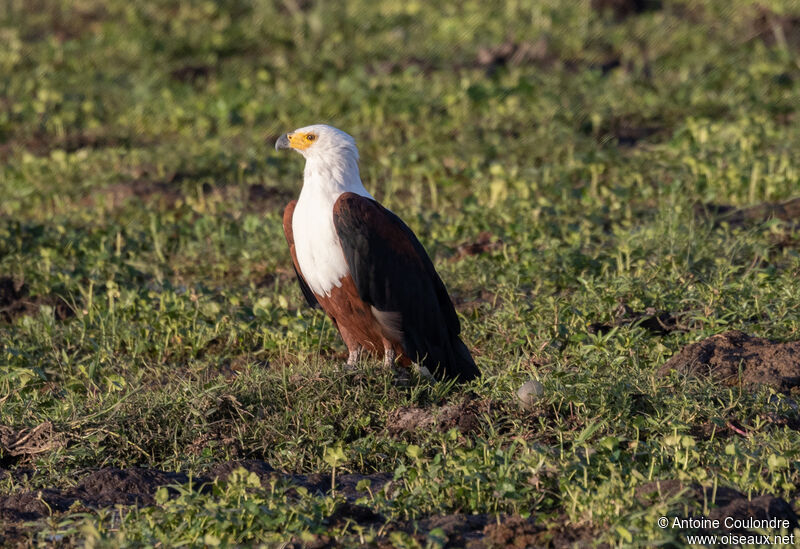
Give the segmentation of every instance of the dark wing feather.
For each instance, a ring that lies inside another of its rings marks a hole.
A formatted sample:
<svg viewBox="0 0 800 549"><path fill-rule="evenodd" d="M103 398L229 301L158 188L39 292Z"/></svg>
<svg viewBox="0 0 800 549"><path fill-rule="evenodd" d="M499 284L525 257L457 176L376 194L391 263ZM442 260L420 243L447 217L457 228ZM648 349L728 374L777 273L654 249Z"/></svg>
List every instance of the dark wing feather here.
<svg viewBox="0 0 800 549"><path fill-rule="evenodd" d="M479 371L466 347L459 338L460 323L448 293L425 250L409 227L397 216L373 200L351 193L344 193L334 205L334 223L343 251L360 298L383 313L399 315L403 350L408 357L423 364L440 377L468 380L478 376Z"/></svg>
<svg viewBox="0 0 800 549"><path fill-rule="evenodd" d="M283 219L283 226L285 235L290 251L293 263L294 270L301 290L307 302L311 307L318 308L319 304L314 294L302 276L297 259L296 254L293 235L292 220L297 201L295 200L289 203L284 210Z"/></svg>

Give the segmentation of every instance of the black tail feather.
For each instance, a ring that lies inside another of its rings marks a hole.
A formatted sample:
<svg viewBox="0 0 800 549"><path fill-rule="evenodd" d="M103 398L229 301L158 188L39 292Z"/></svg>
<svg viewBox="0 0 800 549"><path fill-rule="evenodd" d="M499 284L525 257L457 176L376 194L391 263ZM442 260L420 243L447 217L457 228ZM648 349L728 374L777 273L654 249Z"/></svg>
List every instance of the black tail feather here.
<svg viewBox="0 0 800 549"><path fill-rule="evenodd" d="M466 346L458 336L455 336L452 341L453 359L447 368L447 378L456 378L459 382L467 382L480 376L480 371Z"/></svg>

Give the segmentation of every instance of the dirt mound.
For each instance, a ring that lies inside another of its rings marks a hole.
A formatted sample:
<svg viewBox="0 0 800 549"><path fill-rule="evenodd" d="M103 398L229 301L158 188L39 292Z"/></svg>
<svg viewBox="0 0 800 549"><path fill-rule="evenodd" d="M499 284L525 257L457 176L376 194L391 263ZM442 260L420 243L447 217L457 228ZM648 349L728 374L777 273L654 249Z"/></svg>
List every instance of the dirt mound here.
<svg viewBox="0 0 800 549"><path fill-rule="evenodd" d="M444 547L465 547L471 549L481 549L488 546L485 543L484 527L491 522L498 522L497 518L491 515L485 514L469 515L457 513L453 514L432 516L404 522L389 522L383 529L384 535L378 540L377 547L384 549L395 547L391 542L391 536L393 532L401 531L412 536L420 546L429 545L427 537L433 530L438 529L443 533L436 537L444 536Z"/></svg>
<svg viewBox="0 0 800 549"><path fill-rule="evenodd" d="M597 534L587 528L576 527L548 529L542 524L537 524L534 518L523 518L518 515L505 515L497 516L486 514L471 515L457 514L428 517L402 524L389 524L385 531L401 530L413 535L422 546L427 542L425 536L435 529L440 529L446 539L445 547L464 547L468 549L499 548L554 547L584 547L591 546ZM379 542L378 547L391 547L392 545ZM568 519L563 517L562 523L567 523Z"/></svg>
<svg viewBox="0 0 800 549"><path fill-rule="evenodd" d="M800 384L800 341L795 342L779 343L748 335L740 331L731 331L710 337L699 342L687 345L660 367L658 373L666 376L672 369L684 375L699 376L707 376L725 385L743 385L747 386L765 384L785 392Z"/></svg>
<svg viewBox="0 0 800 549"><path fill-rule="evenodd" d="M0 521L9 523L30 521L68 510L71 506L77 503L96 508L117 505L151 505L155 502L154 497L156 490L161 486L186 483L189 479L186 474L166 472L154 469L134 468L127 469L103 468L84 477L76 487L67 490L47 489L8 495L0 497Z"/></svg>
<svg viewBox="0 0 800 549"><path fill-rule="evenodd" d="M723 522L726 517L745 522L751 519L760 520L779 519L788 520L790 525L790 531L798 526L798 518L792 508L785 500L769 495L761 495L749 500L744 494L732 489L727 489L721 494L717 490L717 502L719 506L709 512L709 518ZM739 527L731 531L745 535L750 532L745 528ZM706 494L709 498L711 490L707 489Z"/></svg>
<svg viewBox="0 0 800 549"><path fill-rule="evenodd" d="M360 525L381 524L385 523L385 518L368 507L355 504L348 501L338 504L331 515L327 519L328 524L332 526L342 526L350 522L354 522Z"/></svg>
<svg viewBox="0 0 800 549"><path fill-rule="evenodd" d="M500 66L508 65L517 66L550 62L553 58L548 41L543 38L535 42L505 42L501 44L479 48L476 58L477 65L489 69L494 69Z"/></svg>
<svg viewBox="0 0 800 549"><path fill-rule="evenodd" d="M92 507L104 507L118 504L129 505L151 505L155 502L154 495L157 489L162 486L176 484L183 484L189 481L188 476L182 473L166 472L154 469L137 468L122 469L110 467L98 470L83 478L73 492L75 498Z"/></svg>
<svg viewBox="0 0 800 549"><path fill-rule="evenodd" d="M537 540L541 528L536 526L531 518L525 519L516 515L510 517L502 522L489 524L484 528L483 532L485 536L484 543L486 547L495 548L518 548L522 549L538 545Z"/></svg>
<svg viewBox="0 0 800 549"><path fill-rule="evenodd" d="M357 485L364 480L368 480L370 484L369 489L372 493L380 490L386 483L392 479L393 475L389 473L380 472L370 474L348 473L336 475L336 493L344 496L351 502L363 496L369 495L367 490L358 490ZM312 474L306 475L299 474L286 476L293 483L303 487L313 493L324 494L331 492L331 475L325 474Z"/></svg>
<svg viewBox="0 0 800 549"><path fill-rule="evenodd" d="M387 421L387 428L390 433L394 434L426 428L434 424L434 416L432 411L410 406L403 406L393 411L390 415Z"/></svg>
<svg viewBox="0 0 800 549"><path fill-rule="evenodd" d="M480 415L491 412L492 402L488 400L474 400L469 398L460 402L450 403L440 407L427 409L411 406L405 406L398 408L392 412L387 420L386 428L390 434L397 435L407 432L412 432L417 430L435 428L443 432L455 427L462 433L470 433L480 428Z"/></svg>
<svg viewBox="0 0 800 549"><path fill-rule="evenodd" d="M279 474L268 464L261 460L243 460L239 461L230 461L217 464L207 471L207 477L212 480L218 479L223 481L227 480L231 473L239 468L243 468L249 472L254 473L258 476L261 482L262 486L268 485L271 479Z"/></svg>
<svg viewBox="0 0 800 549"><path fill-rule="evenodd" d="M493 517L485 514L473 515L455 514L425 518L418 521L416 527L420 530L427 532L438 528L442 530L447 538L447 547L483 547L484 545L482 541L484 537L483 530L487 523L491 521Z"/></svg>
<svg viewBox="0 0 800 549"><path fill-rule="evenodd" d="M72 496L53 489L45 489L36 491L0 496L0 523L7 522L21 522L34 520L49 515L53 512L65 512L77 500Z"/></svg>

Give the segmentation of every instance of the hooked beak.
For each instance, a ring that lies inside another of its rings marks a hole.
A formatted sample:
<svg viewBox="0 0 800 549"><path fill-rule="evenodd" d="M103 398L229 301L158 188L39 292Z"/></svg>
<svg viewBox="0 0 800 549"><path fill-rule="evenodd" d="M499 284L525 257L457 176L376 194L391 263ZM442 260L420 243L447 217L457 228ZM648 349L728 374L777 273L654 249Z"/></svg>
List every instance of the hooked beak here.
<svg viewBox="0 0 800 549"><path fill-rule="evenodd" d="M278 151L284 149L290 149L291 147L289 138L289 134L282 134L277 140L275 144L275 150Z"/></svg>

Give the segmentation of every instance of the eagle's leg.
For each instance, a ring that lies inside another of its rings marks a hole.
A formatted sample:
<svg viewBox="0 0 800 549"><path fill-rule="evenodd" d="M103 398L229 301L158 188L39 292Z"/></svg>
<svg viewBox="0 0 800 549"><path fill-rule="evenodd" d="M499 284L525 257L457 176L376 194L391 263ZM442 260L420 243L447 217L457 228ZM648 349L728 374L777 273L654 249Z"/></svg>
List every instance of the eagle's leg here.
<svg viewBox="0 0 800 549"><path fill-rule="evenodd" d="M345 364L345 369L352 370L358 365L363 349L362 345L359 342L352 334L337 323L336 324L339 332L348 349L348 358Z"/></svg>
<svg viewBox="0 0 800 549"><path fill-rule="evenodd" d="M396 353L393 347L386 347L384 350L384 367L389 368L393 368L396 358Z"/></svg>
<svg viewBox="0 0 800 549"><path fill-rule="evenodd" d="M410 385L411 380L405 368L398 368L395 364L397 358L397 354L391 343L384 341L385 346L384 349L384 360L383 364L385 368L392 372L395 384L404 387Z"/></svg>
<svg viewBox="0 0 800 549"><path fill-rule="evenodd" d="M354 367L358 364L363 349L359 346L349 349L349 353L348 358L346 364L347 367Z"/></svg>

